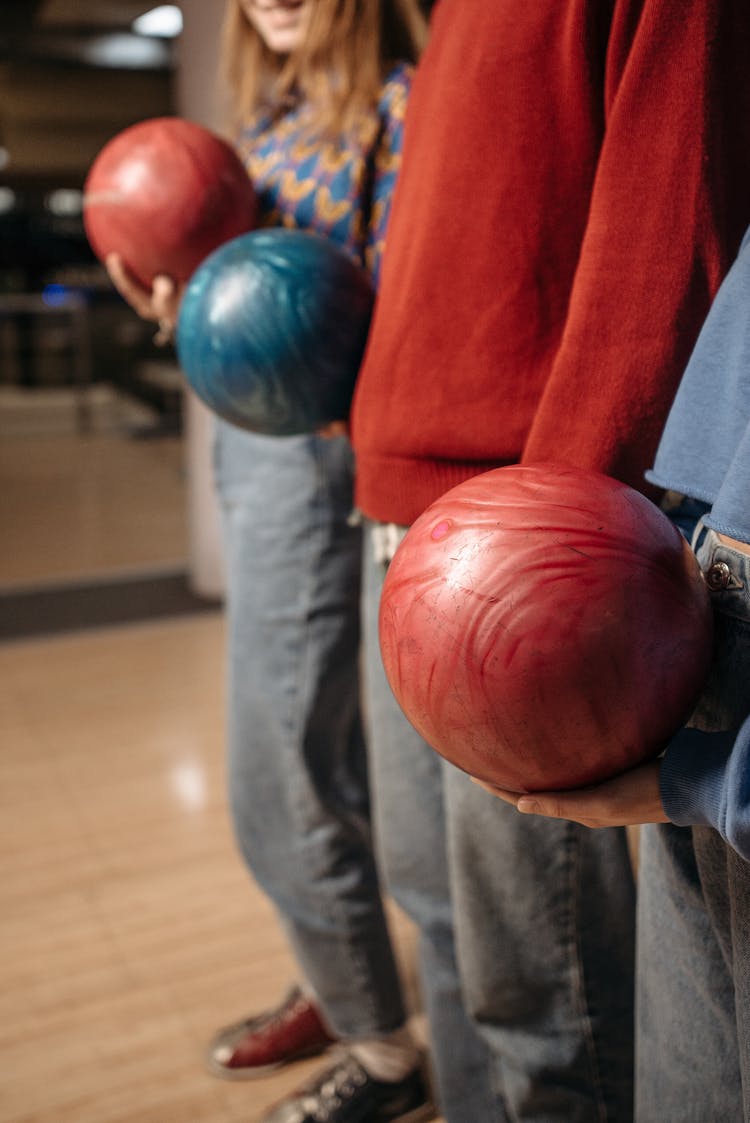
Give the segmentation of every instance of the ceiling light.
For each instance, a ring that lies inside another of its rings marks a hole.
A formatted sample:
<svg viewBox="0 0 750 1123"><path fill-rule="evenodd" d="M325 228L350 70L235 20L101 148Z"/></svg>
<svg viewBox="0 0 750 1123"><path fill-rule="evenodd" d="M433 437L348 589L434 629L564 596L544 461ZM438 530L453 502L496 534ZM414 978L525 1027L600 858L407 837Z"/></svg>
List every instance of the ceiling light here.
<svg viewBox="0 0 750 1123"><path fill-rule="evenodd" d="M125 33L115 33L107 35L97 36L88 39L82 53L83 60L92 66L131 69L145 69L167 65L168 60L168 50L164 43Z"/></svg>
<svg viewBox="0 0 750 1123"><path fill-rule="evenodd" d="M181 11L177 5L160 5L148 11L136 19L132 25L133 31L141 35L168 38L175 38L182 32L183 23Z"/></svg>

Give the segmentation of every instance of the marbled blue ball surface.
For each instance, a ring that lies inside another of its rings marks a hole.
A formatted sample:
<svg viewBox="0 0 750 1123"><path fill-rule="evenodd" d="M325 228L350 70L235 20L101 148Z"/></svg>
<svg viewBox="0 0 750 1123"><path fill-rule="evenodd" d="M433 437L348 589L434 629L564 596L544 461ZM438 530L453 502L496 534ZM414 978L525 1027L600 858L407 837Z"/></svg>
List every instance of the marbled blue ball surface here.
<svg viewBox="0 0 750 1123"><path fill-rule="evenodd" d="M370 324L374 294L370 276L341 249L319 235L273 227L241 235L216 250L194 272L183 296L177 328L177 353L184 374L197 395L220 417L242 428L271 435L289 435L314 431L331 421L346 419Z"/></svg>

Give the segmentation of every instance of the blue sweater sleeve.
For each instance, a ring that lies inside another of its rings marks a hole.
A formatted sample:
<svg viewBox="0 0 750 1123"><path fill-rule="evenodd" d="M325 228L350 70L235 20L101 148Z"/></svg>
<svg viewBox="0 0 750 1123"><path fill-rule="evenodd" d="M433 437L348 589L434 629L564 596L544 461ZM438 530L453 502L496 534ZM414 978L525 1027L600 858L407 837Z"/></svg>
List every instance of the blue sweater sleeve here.
<svg viewBox="0 0 750 1123"><path fill-rule="evenodd" d="M736 260L722 284L700 334L668 417L653 469L645 474L651 482L712 504L712 510L705 520L706 526L735 538L750 542L750 337L750 228L746 233Z"/></svg>
<svg viewBox="0 0 750 1123"><path fill-rule="evenodd" d="M709 733L690 728L682 729L670 742L661 766L660 781L662 801L667 815L677 826L706 825L715 828L729 845L744 859L750 861L750 717L738 732Z"/></svg>

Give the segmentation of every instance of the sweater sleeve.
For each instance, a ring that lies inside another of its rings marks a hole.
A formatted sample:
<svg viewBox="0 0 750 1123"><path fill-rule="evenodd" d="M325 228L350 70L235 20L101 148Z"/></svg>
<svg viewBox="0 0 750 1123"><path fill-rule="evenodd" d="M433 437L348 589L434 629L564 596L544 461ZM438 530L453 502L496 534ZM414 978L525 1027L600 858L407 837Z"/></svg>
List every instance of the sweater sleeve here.
<svg viewBox="0 0 750 1123"><path fill-rule="evenodd" d="M366 236L365 261L377 287L392 197L400 167L403 142L404 121L413 71L411 65L401 64L394 70L385 84L379 107L382 125L378 144L374 154L374 161L370 221Z"/></svg>
<svg viewBox="0 0 750 1123"><path fill-rule="evenodd" d="M750 541L750 505L747 500L750 495L750 418L748 418L742 438L738 444L731 464L719 489L711 511L705 519L705 525L738 540Z"/></svg>
<svg viewBox="0 0 750 1123"><path fill-rule="evenodd" d="M658 449L653 469L647 473L647 479L659 486L699 499L714 506L704 520L706 526L739 540L750 543L750 228L745 236L737 259L724 280L703 326L670 411Z"/></svg>
<svg viewBox="0 0 750 1123"><path fill-rule="evenodd" d="M605 129L586 228L564 329L548 382L534 418L523 453L523 461L560 460L603 471L641 488L681 374L712 298L737 251L750 211L750 84L746 79L750 44L750 8L744 0L676 5L650 0L637 5L616 1L606 61L605 88Z"/></svg>
<svg viewBox="0 0 750 1123"><path fill-rule="evenodd" d="M747 719L737 733L708 733L693 729L683 729L670 743L662 763L660 774L661 795L665 810L671 821L681 826L708 825L717 830L725 840L743 858L750 861L750 719Z"/></svg>

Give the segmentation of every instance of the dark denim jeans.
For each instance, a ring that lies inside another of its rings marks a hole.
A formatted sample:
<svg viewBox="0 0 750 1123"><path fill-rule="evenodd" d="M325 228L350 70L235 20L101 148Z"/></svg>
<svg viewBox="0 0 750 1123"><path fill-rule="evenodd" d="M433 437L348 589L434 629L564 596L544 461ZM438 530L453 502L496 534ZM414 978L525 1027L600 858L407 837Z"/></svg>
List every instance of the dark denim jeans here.
<svg viewBox="0 0 750 1123"><path fill-rule="evenodd" d="M688 828L670 824L642 827L638 922L637 1123L739 1123L750 1120L750 865L725 843L718 833L709 827ZM726 562L740 587L712 593L716 624L715 659L710 679L690 723L709 732L736 728L750 712L750 556L726 547L708 530L697 545L697 556L705 571L715 561Z"/></svg>

